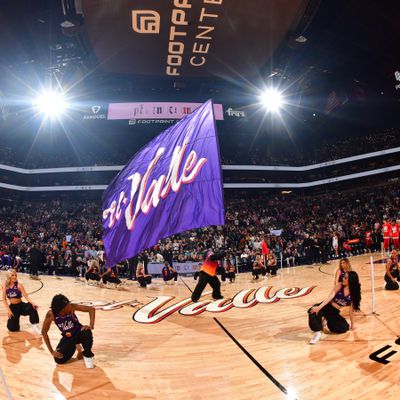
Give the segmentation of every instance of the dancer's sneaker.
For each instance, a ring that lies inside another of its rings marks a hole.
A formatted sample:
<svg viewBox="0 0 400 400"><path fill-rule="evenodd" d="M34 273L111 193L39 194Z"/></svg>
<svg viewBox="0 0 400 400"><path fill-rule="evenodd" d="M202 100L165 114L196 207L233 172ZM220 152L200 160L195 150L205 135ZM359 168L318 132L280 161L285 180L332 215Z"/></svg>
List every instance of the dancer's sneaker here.
<svg viewBox="0 0 400 400"><path fill-rule="evenodd" d="M215 296L211 297L215 300L219 300L223 299L223 298L222 294L221 296L220 296L213 297Z"/></svg>
<svg viewBox="0 0 400 400"><path fill-rule="evenodd" d="M40 329L39 324L32 324L32 331L33 329L34 333L39 334L41 334L41 330Z"/></svg>
<svg viewBox="0 0 400 400"><path fill-rule="evenodd" d="M94 368L94 362L93 357L87 357L83 356L84 361L86 368L90 369Z"/></svg>
<svg viewBox="0 0 400 400"><path fill-rule="evenodd" d="M315 332L313 337L310 339L309 344L312 345L313 345L319 342L322 336L322 332L320 331L316 331L318 332Z"/></svg>

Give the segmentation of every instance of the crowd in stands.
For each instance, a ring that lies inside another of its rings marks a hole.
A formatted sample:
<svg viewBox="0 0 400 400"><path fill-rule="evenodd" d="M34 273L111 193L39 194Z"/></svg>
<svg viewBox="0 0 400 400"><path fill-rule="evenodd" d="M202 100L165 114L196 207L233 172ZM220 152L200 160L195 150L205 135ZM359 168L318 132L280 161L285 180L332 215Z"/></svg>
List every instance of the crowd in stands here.
<svg viewBox="0 0 400 400"><path fill-rule="evenodd" d="M325 162L352 156L396 147L400 147L400 133L397 128L374 132L362 137L352 136L342 139L332 138L309 142L298 147L294 148L292 144L284 146L281 142L260 147L254 147L251 152L236 152L233 159L232 154L224 154L224 146L221 147L223 155L223 163L231 165L235 164L254 165L282 165L299 166Z"/></svg>
<svg viewBox="0 0 400 400"><path fill-rule="evenodd" d="M228 165L236 164L259 165L288 165L295 166L306 165L339 159L346 157L400 146L400 132L394 128L372 133L362 137L350 136L344 139L333 138L315 141L310 141L295 148L290 142L285 145L281 143L264 146L255 146L250 149L232 149L225 146L223 140L221 144L222 163ZM122 165L126 164L135 151L130 145L117 149L98 147L93 143L81 148L69 149L64 146L58 146L53 149L45 148L35 148L20 153L14 149L4 146L0 149L0 164L4 164L24 168L46 168L79 166Z"/></svg>
<svg viewBox="0 0 400 400"><path fill-rule="evenodd" d="M279 261L282 255L283 266L324 262L331 258L380 250L382 222L384 218L391 220L400 218L400 183L392 183L378 187L338 194L333 192L315 197L308 197L295 194L245 198L228 197L225 202L227 224L223 227L211 227L188 231L160 242L142 255L145 262L169 263L189 261L201 262L206 248L223 249L244 269L250 268L256 256L261 253L262 239L266 240L269 249ZM49 273L74 275L77 268L82 273L95 261L101 268L104 263L105 255L102 240L102 224L99 205L93 202L50 202L3 202L0 207L0 256L3 265L28 264L31 249L34 243L41 252L41 270ZM332 241L334 234L339 238L339 254L335 254ZM121 264L122 274L130 275L129 260ZM371 236L370 244L365 241L367 231Z"/></svg>

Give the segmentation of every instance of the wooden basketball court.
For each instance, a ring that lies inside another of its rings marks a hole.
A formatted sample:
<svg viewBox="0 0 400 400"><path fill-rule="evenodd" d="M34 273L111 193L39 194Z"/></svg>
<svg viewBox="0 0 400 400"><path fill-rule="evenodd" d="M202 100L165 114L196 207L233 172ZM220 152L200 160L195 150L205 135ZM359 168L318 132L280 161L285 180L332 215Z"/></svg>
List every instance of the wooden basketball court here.
<svg viewBox="0 0 400 400"><path fill-rule="evenodd" d="M87 371L83 362L75 359L64 365L56 365L39 335L33 334L26 317L21 318L21 333L9 333L6 328L6 313L3 305L0 314L0 333L2 340L0 363L4 376L0 385L0 398L29 399L171 399L175 400L226 399L343 399L399 399L400 345L395 344L400 328L398 313L400 293L383 290L385 265L380 254L374 254L376 314L372 314L372 300L369 255L353 257L350 262L360 276L362 287L361 313L356 314L357 329L342 335L325 334L320 342L313 346L308 344L311 334L308 328L306 311L313 303L324 300L333 285L333 276L338 260L322 266L318 265L283 269L278 276L265 280L253 281L249 273L238 275L235 283L221 286L226 301L213 302L209 294L203 297L203 301L194 305L190 300L190 291L195 285L193 278L185 278L174 285L165 285L159 278L146 290L131 282L122 289L99 288L67 278L42 277L42 281L30 280L27 275L20 274L19 278L40 308L39 313L42 322L54 294L63 293L71 300L94 304L97 308L94 335L95 368ZM395 351L387 360L387 364L370 359L370 355L389 345L379 356ZM54 347L58 342L60 334L54 323L49 333ZM87 322L87 315L78 313L81 322ZM0 280L4 280L5 274L1 271Z"/></svg>

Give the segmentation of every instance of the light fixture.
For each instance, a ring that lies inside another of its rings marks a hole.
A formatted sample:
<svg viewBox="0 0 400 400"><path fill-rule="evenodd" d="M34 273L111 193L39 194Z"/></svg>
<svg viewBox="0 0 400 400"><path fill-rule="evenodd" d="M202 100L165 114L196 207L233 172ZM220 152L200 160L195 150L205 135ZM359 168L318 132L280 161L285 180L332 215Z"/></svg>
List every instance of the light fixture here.
<svg viewBox="0 0 400 400"><path fill-rule="evenodd" d="M67 105L63 95L61 92L45 91L39 95L34 102L34 106L39 112L44 114L48 117L53 118L61 116L65 110Z"/></svg>
<svg viewBox="0 0 400 400"><path fill-rule="evenodd" d="M283 104L282 97L281 93L275 89L268 89L260 95L260 99L266 109L271 112L277 112Z"/></svg>

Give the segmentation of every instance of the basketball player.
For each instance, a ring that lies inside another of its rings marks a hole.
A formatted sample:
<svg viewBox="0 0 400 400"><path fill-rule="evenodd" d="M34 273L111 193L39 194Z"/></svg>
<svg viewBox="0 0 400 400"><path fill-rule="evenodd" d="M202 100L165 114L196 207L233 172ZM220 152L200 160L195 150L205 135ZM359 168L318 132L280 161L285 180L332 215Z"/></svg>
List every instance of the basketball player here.
<svg viewBox="0 0 400 400"><path fill-rule="evenodd" d="M210 249L206 254L205 260L199 273L199 280L192 294L191 298L193 302L197 302L201 296L201 295L207 284L211 284L209 285L213 288L212 296L214 300L218 300L224 298L221 294L220 288L221 284L216 274L218 266L218 261L223 259L225 255L225 252L215 253Z"/></svg>
<svg viewBox="0 0 400 400"><path fill-rule="evenodd" d="M72 357L81 343L83 350L83 357L86 368L94 368L93 355L92 351L93 339L92 330L94 329L95 315L95 308L83 305L71 304L67 297L61 294L58 294L53 297L51 304L51 308L47 313L42 328L42 335L48 349L57 364L64 364ZM49 339L48 332L53 321L61 331L62 337L54 351ZM74 311L88 312L90 317L90 325L81 325Z"/></svg>
<svg viewBox="0 0 400 400"><path fill-rule="evenodd" d="M388 252L390 248L390 240L391 230L391 226L387 219L384 219L382 227L383 243L383 247L384 251Z"/></svg>
<svg viewBox="0 0 400 400"><path fill-rule="evenodd" d="M397 224L395 219L393 219L391 223L391 234L393 245L393 249L398 250L399 248L399 225Z"/></svg>
<svg viewBox="0 0 400 400"><path fill-rule="evenodd" d="M21 315L29 315L30 322L35 333L41 334L38 324L39 322L39 318L37 310L38 306L32 302L26 292L24 287L17 279L17 272L12 269L7 272L6 280L2 287L3 297L3 302L6 308L8 316L7 329L12 332L20 331L20 324L19 320ZM28 302L27 304L21 300L23 296Z"/></svg>

